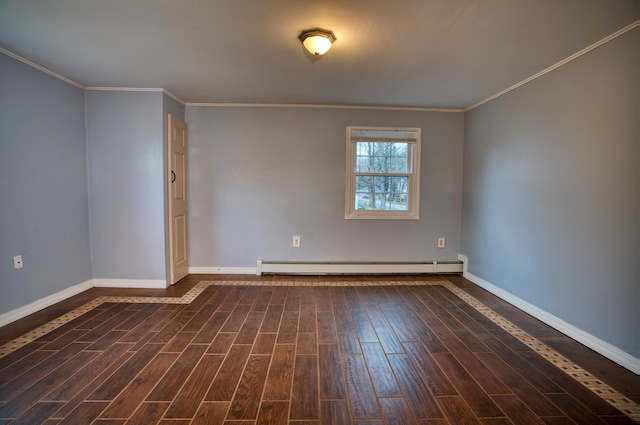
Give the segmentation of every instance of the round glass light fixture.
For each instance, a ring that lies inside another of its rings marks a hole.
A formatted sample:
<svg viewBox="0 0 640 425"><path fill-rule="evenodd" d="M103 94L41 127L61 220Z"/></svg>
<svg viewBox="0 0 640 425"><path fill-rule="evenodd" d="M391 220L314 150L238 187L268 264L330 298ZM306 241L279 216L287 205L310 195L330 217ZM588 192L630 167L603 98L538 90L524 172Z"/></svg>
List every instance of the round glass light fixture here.
<svg viewBox="0 0 640 425"><path fill-rule="evenodd" d="M336 39L334 34L330 31L319 29L304 30L298 37L306 49L310 54L318 56L324 54L331 48L332 44Z"/></svg>

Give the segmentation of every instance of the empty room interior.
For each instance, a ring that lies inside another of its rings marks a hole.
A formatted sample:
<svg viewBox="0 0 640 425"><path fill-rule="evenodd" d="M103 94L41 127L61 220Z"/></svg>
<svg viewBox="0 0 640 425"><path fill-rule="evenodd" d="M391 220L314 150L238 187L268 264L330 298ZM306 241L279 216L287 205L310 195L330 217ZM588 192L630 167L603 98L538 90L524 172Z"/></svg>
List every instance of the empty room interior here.
<svg viewBox="0 0 640 425"><path fill-rule="evenodd" d="M634 424L640 417L640 0L402 0L307 1L133 0L127 2L0 0L0 424L202 424L253 425Z"/></svg>

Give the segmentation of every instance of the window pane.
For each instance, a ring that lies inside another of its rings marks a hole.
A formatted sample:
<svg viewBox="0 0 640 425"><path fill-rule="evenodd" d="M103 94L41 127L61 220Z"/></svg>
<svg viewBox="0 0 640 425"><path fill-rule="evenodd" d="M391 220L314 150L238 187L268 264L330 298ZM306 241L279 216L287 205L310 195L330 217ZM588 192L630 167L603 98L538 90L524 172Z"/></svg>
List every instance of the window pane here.
<svg viewBox="0 0 640 425"><path fill-rule="evenodd" d="M363 142L358 142L357 144L356 142L357 148L357 155L362 155L366 156L373 155L373 143Z"/></svg>
<svg viewBox="0 0 640 425"><path fill-rule="evenodd" d="M407 194L400 194L386 193L386 208L384 209L391 210L407 210L408 206L407 198Z"/></svg>
<svg viewBox="0 0 640 425"><path fill-rule="evenodd" d="M389 160L387 157L383 156L374 156L373 159L374 168L373 171L377 173L388 173L389 171Z"/></svg>
<svg viewBox="0 0 640 425"><path fill-rule="evenodd" d="M381 193L387 192L389 188L390 182L390 177L384 176L375 176L374 179L374 185L376 189L376 192Z"/></svg>
<svg viewBox="0 0 640 425"><path fill-rule="evenodd" d="M355 186L355 201L356 209L363 210L408 210L409 178L405 176L400 177L396 176L356 176Z"/></svg>
<svg viewBox="0 0 640 425"><path fill-rule="evenodd" d="M361 210L407 210L408 186L408 177L376 176L356 176L356 194L355 201L356 209Z"/></svg>
<svg viewBox="0 0 640 425"><path fill-rule="evenodd" d="M405 157L393 157L389 160L391 160L390 171L393 173L406 173L408 168L407 165L407 158Z"/></svg>
<svg viewBox="0 0 640 425"><path fill-rule="evenodd" d="M376 196L376 192L374 182L374 177L370 176L356 176L356 200L355 204L357 209L361 210L366 209L376 209L375 202Z"/></svg>
<svg viewBox="0 0 640 425"><path fill-rule="evenodd" d="M408 210L409 181L407 177L391 177L391 192L389 195L389 201L390 209L397 210Z"/></svg>
<svg viewBox="0 0 640 425"><path fill-rule="evenodd" d="M409 148L408 143L367 142L356 142L356 172L363 173L378 173L382 174L395 173L403 173L408 172L408 156Z"/></svg>
<svg viewBox="0 0 640 425"><path fill-rule="evenodd" d="M356 176L356 192L364 192L369 191L372 186L373 181L373 177L369 176Z"/></svg>
<svg viewBox="0 0 640 425"><path fill-rule="evenodd" d="M394 155L401 156L407 156L408 148L408 143L393 143L393 149Z"/></svg>
<svg viewBox="0 0 640 425"><path fill-rule="evenodd" d="M372 172L373 170L372 164L371 157L358 155L357 159L356 168L356 172Z"/></svg>
<svg viewBox="0 0 640 425"><path fill-rule="evenodd" d="M396 193L408 193L408 177L392 177L391 180L391 192Z"/></svg>
<svg viewBox="0 0 640 425"><path fill-rule="evenodd" d="M374 209L371 204L371 199L369 193L363 192L356 192L356 198L355 203L357 211L358 210L367 210Z"/></svg>

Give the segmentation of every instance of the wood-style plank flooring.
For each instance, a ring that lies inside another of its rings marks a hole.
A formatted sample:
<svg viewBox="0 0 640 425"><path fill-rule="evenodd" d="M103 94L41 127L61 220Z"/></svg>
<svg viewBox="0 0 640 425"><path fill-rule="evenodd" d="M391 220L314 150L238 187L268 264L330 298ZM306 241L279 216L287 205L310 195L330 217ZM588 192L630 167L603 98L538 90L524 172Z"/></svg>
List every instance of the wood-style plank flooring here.
<svg viewBox="0 0 640 425"><path fill-rule="evenodd" d="M192 275L168 290L135 290L95 288L0 329L0 346L100 296L181 297L202 280L247 280L247 286L208 286L189 304L105 302L0 359L0 424L206 424L247 425L280 424L438 425L447 424L626 424L635 422L446 288L433 282L447 280L487 307L635 403L640 403L640 378L458 276L421 276L267 277ZM363 286L283 286L287 281L321 281L425 281L425 285ZM250 280L271 281L274 286L251 286Z"/></svg>

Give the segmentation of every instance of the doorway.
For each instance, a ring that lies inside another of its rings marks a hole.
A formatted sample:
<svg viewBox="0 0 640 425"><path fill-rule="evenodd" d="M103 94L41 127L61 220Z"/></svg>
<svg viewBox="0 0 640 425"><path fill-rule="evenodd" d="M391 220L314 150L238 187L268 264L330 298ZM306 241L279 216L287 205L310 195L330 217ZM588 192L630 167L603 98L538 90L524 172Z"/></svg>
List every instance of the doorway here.
<svg viewBox="0 0 640 425"><path fill-rule="evenodd" d="M168 114L168 170L167 174L168 180L169 251L169 285L173 285L188 274L187 203L187 164L186 160L187 146L187 124L175 115Z"/></svg>

